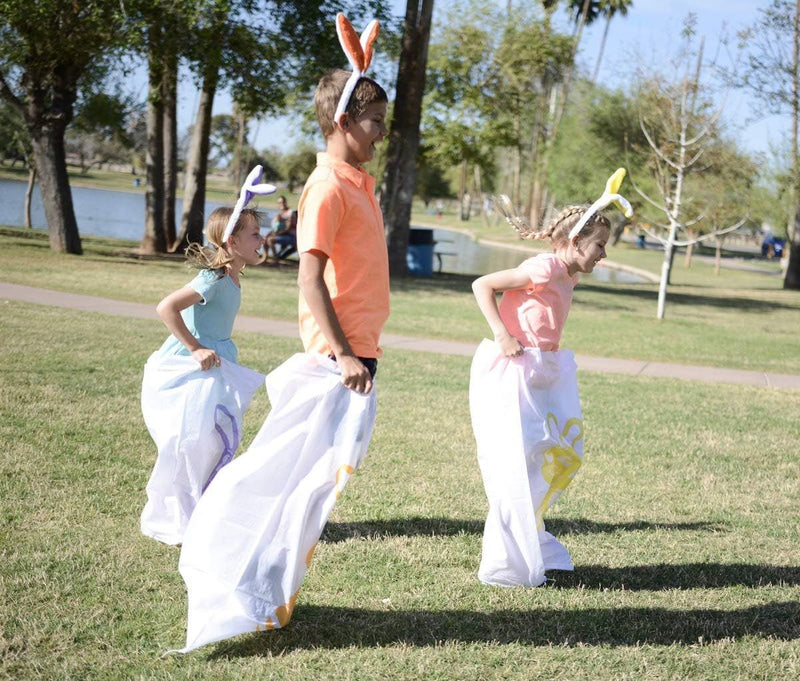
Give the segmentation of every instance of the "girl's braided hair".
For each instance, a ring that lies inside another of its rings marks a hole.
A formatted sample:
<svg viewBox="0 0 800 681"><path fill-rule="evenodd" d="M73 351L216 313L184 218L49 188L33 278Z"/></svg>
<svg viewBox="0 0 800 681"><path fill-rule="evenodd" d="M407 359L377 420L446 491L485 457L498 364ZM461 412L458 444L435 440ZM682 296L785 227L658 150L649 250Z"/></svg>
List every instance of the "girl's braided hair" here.
<svg viewBox="0 0 800 681"><path fill-rule="evenodd" d="M530 240L549 239L553 247L557 248L567 243L569 233L589 207L588 205L570 205L565 207L558 213L542 228L537 230L530 226L527 220L517 214L509 198L502 194L494 204L506 220L520 235L523 239ZM610 222L606 216L597 212L583 228L578 236L579 239L592 236L600 229L610 229Z"/></svg>

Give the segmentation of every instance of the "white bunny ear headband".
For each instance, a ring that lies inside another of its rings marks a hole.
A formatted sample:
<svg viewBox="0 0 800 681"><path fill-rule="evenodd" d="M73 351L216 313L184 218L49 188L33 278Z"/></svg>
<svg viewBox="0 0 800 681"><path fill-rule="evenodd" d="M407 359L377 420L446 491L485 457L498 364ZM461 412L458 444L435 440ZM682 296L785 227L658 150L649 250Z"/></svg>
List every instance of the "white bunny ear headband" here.
<svg viewBox="0 0 800 681"><path fill-rule="evenodd" d="M580 233L582 229L591 219L596 213L611 204L615 204L627 219L633 216L633 210L631 204L623 197L618 192L626 173L625 168L618 168L609 178L607 182L603 193L600 198L596 200L582 216L578 222L569 233L568 239L571 240Z"/></svg>
<svg viewBox="0 0 800 681"><path fill-rule="evenodd" d="M257 165L250 172L241 188L240 194L224 231L221 244L225 244L230 236L240 216L242 211L254 195L268 195L277 191L277 187L273 185L264 183L259 183L262 175L263 169L261 165Z"/></svg>
<svg viewBox="0 0 800 681"><path fill-rule="evenodd" d="M340 12L336 18L336 28L339 41L353 69L352 73L347 81L340 97L334 117L334 121L339 124L359 79L365 75L371 63L373 52L372 46L379 34L379 24L377 20L371 20L359 38L348 19Z"/></svg>

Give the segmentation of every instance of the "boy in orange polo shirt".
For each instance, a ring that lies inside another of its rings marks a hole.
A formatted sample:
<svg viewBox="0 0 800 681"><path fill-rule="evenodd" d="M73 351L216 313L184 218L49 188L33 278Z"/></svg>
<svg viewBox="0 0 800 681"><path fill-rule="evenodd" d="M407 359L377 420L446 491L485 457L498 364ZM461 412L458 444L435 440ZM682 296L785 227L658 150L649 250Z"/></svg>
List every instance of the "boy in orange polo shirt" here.
<svg viewBox="0 0 800 681"><path fill-rule="evenodd" d="M330 355L337 361L344 385L359 393L370 393L380 351L378 342L381 330L389 315L389 268L382 216L374 194L375 181L360 165L372 159L376 146L386 135L387 95L380 85L366 77L359 78L343 113L335 120L337 106L351 73L338 69L321 79L315 94L315 105L320 127L326 139L326 151L317 155L317 166L308 179L299 203L298 244L300 259L298 282L300 289L299 313L301 338L306 351Z"/></svg>
<svg viewBox="0 0 800 681"><path fill-rule="evenodd" d="M222 469L200 499L185 533L179 567L188 589L188 619L185 651L247 631L265 631L288 625L305 574L331 510L366 453L374 425L377 402L373 381L380 350L377 340L389 313L389 271L382 217L374 195L374 181L360 166L372 158L375 145L385 137L386 93L377 83L363 76L372 55L371 44L377 34L377 22L371 22L360 39L343 16L337 16L337 30L354 72L336 71L321 79L314 101L327 145L307 183L299 203L298 248L300 254L300 333L306 352L296 354L268 375L266 383L272 410L247 451Z"/></svg>

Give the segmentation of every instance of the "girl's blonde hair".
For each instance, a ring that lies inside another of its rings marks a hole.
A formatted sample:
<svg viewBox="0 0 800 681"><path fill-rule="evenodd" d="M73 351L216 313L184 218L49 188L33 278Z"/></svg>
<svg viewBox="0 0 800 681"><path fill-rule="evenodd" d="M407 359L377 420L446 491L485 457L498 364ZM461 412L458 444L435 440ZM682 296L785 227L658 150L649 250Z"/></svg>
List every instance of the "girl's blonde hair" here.
<svg viewBox="0 0 800 681"><path fill-rule="evenodd" d="M565 207L551 219L543 228L535 231L524 218L516 214L510 201L507 196L501 196L497 208L504 216L509 224L525 239L532 240L549 239L553 248L559 248L565 246L569 240L569 233L590 206L586 204L582 205L570 205ZM592 237L601 230L610 230L610 222L606 216L597 211L581 230L578 235L579 239Z"/></svg>
<svg viewBox="0 0 800 681"><path fill-rule="evenodd" d="M190 266L202 269L220 270L225 268L233 259L222 243L222 238L229 219L234 210L229 207L222 207L214 210L210 215L204 231L210 246L197 243L191 243L186 250L187 261ZM243 208L230 236L236 235L251 220L255 220L256 224L260 224L262 217L261 213L254 209Z"/></svg>

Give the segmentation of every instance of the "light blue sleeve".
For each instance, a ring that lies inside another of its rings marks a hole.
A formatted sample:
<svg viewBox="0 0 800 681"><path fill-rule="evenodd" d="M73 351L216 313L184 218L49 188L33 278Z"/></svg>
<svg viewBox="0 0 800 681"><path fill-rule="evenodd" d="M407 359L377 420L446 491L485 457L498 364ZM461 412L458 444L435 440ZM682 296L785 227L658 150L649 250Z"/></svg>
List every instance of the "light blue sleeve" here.
<svg viewBox="0 0 800 681"><path fill-rule="evenodd" d="M203 299L199 304L206 304L213 300L217 285L222 280L214 270L203 270L187 285L201 295Z"/></svg>

